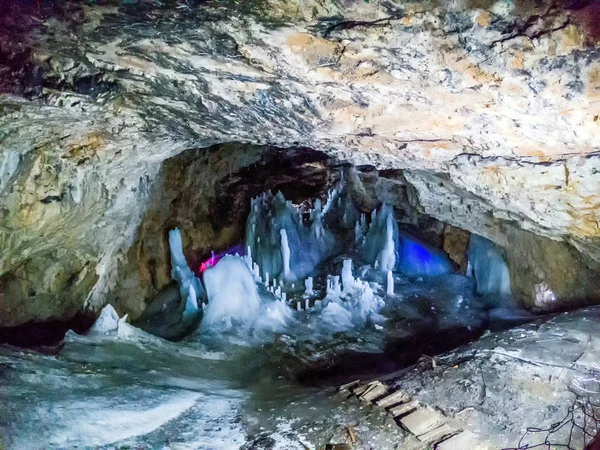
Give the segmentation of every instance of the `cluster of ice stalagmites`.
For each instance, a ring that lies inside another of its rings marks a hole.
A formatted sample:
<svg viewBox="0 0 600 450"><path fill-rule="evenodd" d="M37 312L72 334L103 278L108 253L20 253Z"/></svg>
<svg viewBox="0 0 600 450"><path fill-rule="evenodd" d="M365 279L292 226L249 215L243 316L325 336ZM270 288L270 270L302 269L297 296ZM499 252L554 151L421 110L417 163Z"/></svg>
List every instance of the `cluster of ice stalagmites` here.
<svg viewBox="0 0 600 450"><path fill-rule="evenodd" d="M280 193L265 193L253 199L246 227L246 255L226 255L203 272L203 281L208 301L204 314L202 328L206 330L220 330L244 327L282 331L295 321L294 310L319 314L320 320L334 330L344 330L382 321L380 313L385 305L384 296L394 297L395 274L411 278L431 277L452 273L454 269L447 255L441 250L424 243L409 233L399 229L392 207L385 204L378 210L372 211L368 224L366 215L359 213L343 183L329 191L325 207L318 198L313 207L305 216ZM510 280L502 255L485 239L473 236L469 250L469 261L480 294L495 293L503 294L510 293ZM176 228L170 234L173 279L178 282L182 298L186 300L186 315L197 311L196 293L203 290L201 282L188 267L182 251L180 233ZM358 256L357 261L381 283L387 284L384 291L380 285L353 276L353 259L344 259L341 275L328 275L323 289L315 289L314 277L323 261L345 252Z"/></svg>
<svg viewBox="0 0 600 450"><path fill-rule="evenodd" d="M315 207L311 212L311 222L305 224L299 211L280 192L275 195L267 193L253 199L251 203L251 211L247 222L246 233L246 245L255 262L260 269L259 276L264 279L268 277L281 279L288 283L304 278L312 273L317 265L335 252L336 248L336 241L334 236L325 226L323 222L324 212L321 208L320 201L315 201Z"/></svg>

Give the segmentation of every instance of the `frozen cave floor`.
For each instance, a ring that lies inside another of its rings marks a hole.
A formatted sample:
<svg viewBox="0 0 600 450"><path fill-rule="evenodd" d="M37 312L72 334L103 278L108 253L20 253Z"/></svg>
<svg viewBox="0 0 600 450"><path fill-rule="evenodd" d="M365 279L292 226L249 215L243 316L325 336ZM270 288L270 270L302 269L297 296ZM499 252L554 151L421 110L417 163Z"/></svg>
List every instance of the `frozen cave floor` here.
<svg viewBox="0 0 600 450"><path fill-rule="evenodd" d="M0 435L6 449L67 448L123 449L127 448L196 449L324 449L327 443L353 443L353 449L425 449L430 447L402 429L388 412L334 387L307 386L286 375L286 357L276 345L254 347L229 345L221 349L201 342L169 343L145 334L136 337L99 339L69 334L58 352L52 355L0 346ZM528 427L546 428L563 421L582 386L597 393L599 384L590 381L600 359L600 308L590 308L544 318L504 331L488 333L471 343L434 357L421 357L417 363L391 373L380 372L362 380L380 379L392 390L398 389L443 414L454 429L467 430L476 435L479 449L516 448ZM550 435L551 443L566 444L572 427L568 424ZM547 433L529 433L521 443L543 443ZM583 448L581 433L577 427L572 438L573 448Z"/></svg>

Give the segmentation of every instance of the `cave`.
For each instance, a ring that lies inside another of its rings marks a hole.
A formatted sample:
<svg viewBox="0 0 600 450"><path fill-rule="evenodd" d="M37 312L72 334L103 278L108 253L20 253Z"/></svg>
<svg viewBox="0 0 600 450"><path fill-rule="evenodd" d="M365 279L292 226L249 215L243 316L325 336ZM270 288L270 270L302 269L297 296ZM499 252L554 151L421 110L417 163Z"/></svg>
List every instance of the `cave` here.
<svg viewBox="0 0 600 450"><path fill-rule="evenodd" d="M90 2L6 0L0 24L0 450L64 449L333 450L441 450L557 448L600 450L600 8L595 1L505 0L447 2L412 0L111 0Z"/></svg>

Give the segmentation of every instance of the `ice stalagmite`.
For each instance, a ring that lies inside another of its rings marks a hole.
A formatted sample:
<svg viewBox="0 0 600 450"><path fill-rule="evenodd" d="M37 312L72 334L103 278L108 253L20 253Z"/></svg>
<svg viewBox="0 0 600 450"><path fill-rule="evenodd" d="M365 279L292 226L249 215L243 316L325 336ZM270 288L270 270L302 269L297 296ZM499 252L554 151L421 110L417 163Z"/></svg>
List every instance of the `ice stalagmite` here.
<svg viewBox="0 0 600 450"><path fill-rule="evenodd" d="M410 277L435 276L452 272L452 265L446 254L441 250L426 244L404 231L399 231L394 216L393 209L388 205L384 204L378 213L375 209L372 214L372 220L362 246L362 255L366 262L372 264L379 270L384 272L397 270Z"/></svg>
<svg viewBox="0 0 600 450"><path fill-rule="evenodd" d="M478 235L472 234L470 240L468 251L468 260L475 279L477 293L482 295L495 294L499 294L505 296L511 296L511 286L509 270L503 256L500 248L490 241Z"/></svg>
<svg viewBox="0 0 600 450"><path fill-rule="evenodd" d="M198 305L196 293L193 285L190 285L189 288L184 311L182 316L184 320L191 318L198 312Z"/></svg>
<svg viewBox="0 0 600 450"><path fill-rule="evenodd" d="M175 228L169 232L169 243L171 258L171 263L172 269L171 273L172 279L178 283L181 297L186 302L186 306L184 314L184 318L188 318L198 312L197 300L204 291L201 282L194 274L188 265L183 252L181 234L179 229Z"/></svg>
<svg viewBox="0 0 600 450"><path fill-rule="evenodd" d="M353 276L352 271L352 259L345 259L343 262L342 274L341 274L343 290L344 293L349 293L353 291L357 283Z"/></svg>
<svg viewBox="0 0 600 450"><path fill-rule="evenodd" d="M312 277L308 277L305 281L305 295L313 295L313 279Z"/></svg>
<svg viewBox="0 0 600 450"><path fill-rule="evenodd" d="M287 233L285 229L280 229L281 239L281 250L283 262L283 276L285 280L290 280L290 250L288 241L287 237Z"/></svg>
<svg viewBox="0 0 600 450"><path fill-rule="evenodd" d="M115 309L109 304L103 308L98 318L88 332L89 335L102 335L117 331L118 329L119 317Z"/></svg>
<svg viewBox="0 0 600 450"><path fill-rule="evenodd" d="M387 295L390 296L394 295L394 281L393 274L391 270L388 270L387 277Z"/></svg>
<svg viewBox="0 0 600 450"><path fill-rule="evenodd" d="M379 267L381 271L388 271L393 270L396 264L396 251L394 239L394 219L393 214L388 214L386 218L385 239L385 243L381 251L378 256Z"/></svg>

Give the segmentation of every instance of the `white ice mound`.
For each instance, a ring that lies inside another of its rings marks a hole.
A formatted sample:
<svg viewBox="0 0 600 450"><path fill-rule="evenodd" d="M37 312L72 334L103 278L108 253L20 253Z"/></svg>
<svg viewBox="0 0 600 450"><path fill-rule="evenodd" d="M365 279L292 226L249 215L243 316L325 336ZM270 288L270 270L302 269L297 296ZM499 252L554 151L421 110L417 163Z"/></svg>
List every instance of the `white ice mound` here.
<svg viewBox="0 0 600 450"><path fill-rule="evenodd" d="M118 314L114 308L109 304L103 308L100 315L91 328L88 333L88 335L105 335L111 333L116 333L118 329L119 319Z"/></svg>
<svg viewBox="0 0 600 450"><path fill-rule="evenodd" d="M100 315L90 329L87 334L90 337L100 337L104 336L124 338L126 339L147 336L147 334L141 330L127 323L127 314L120 319L115 309L109 304L103 308Z"/></svg>
<svg viewBox="0 0 600 450"><path fill-rule="evenodd" d="M231 329L238 326L249 326L258 318L261 302L253 276L244 260L238 256L226 255L214 266L207 269L202 276L208 298L208 304L205 308L201 326L203 330L220 331Z"/></svg>
<svg viewBox="0 0 600 450"><path fill-rule="evenodd" d="M470 240L468 251L468 256L469 268L475 279L477 293L482 295L499 294L505 296L511 296L511 286L509 270L503 256L501 249L489 240L477 235L472 234Z"/></svg>

